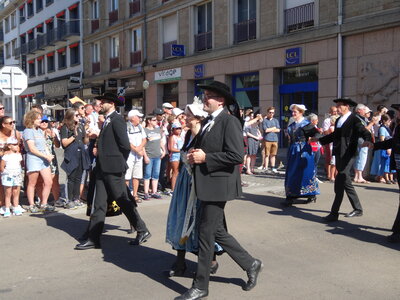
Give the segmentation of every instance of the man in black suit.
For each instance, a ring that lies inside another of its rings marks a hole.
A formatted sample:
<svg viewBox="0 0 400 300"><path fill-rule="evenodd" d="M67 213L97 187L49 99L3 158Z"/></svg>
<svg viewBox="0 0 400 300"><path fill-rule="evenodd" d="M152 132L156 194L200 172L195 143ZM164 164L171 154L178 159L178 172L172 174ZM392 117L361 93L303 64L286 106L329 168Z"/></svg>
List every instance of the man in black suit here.
<svg viewBox="0 0 400 300"><path fill-rule="evenodd" d="M262 262L252 257L226 230L224 223L224 208L227 201L232 200L241 195L241 183L238 165L242 163L244 150L241 121L234 116L238 111L237 104L228 87L223 83L214 81L206 85L199 85L204 91L204 110L210 115L203 124L202 130L194 148L188 155L189 162L194 165L194 175L196 195L201 202L201 213L199 231L199 244L198 265L196 275L192 287L182 295L175 300L189 300L200 299L208 295L208 289L211 264L214 252L214 243L221 245L228 254L248 274L248 281L242 288L247 291L253 288L256 284L258 275L262 268ZM237 107L234 112L231 107Z"/></svg>
<svg viewBox="0 0 400 300"><path fill-rule="evenodd" d="M340 98L333 101L337 104L338 112L340 116L335 123L335 130L330 134L319 139L319 142L323 145L333 142L333 149L331 154L335 156L336 168L338 172L334 185L335 197L330 214L324 217L324 221L329 222L338 221L339 211L345 191L354 210L344 216L351 217L362 216L363 210L357 194L352 184L350 173L352 167L357 153L358 140L361 136L365 141L362 146L367 146L371 140L371 134L363 125L358 117L350 111L350 108L356 106L357 103L347 98Z"/></svg>
<svg viewBox="0 0 400 300"><path fill-rule="evenodd" d="M151 235L136 209L135 204L128 200L127 189L125 183L124 176L127 169L126 161L129 155L130 149L130 145L128 137L126 124L122 116L116 112L116 106L123 106L124 102L119 99L114 93L106 93L98 98L101 102L101 111L105 116L105 121L97 142L97 152L95 172L96 182L96 186L94 199L87 235L88 239L80 244L76 245L75 249L79 250L83 250L101 247L100 242L100 238L103 231L105 218L107 209L107 198L115 200L129 221L132 227L138 232L133 244L140 244L146 241Z"/></svg>

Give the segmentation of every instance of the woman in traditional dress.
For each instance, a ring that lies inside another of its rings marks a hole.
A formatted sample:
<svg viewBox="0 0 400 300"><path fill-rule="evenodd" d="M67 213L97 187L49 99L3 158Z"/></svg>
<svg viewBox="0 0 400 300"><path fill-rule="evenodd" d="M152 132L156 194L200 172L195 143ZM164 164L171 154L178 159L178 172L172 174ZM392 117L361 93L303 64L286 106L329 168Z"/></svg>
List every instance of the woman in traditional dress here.
<svg viewBox="0 0 400 300"><path fill-rule="evenodd" d="M187 116L187 126L190 128L185 137L184 145L181 149L181 166L170 205L167 223L166 236L166 240L177 252L177 258L168 274L170 277L175 276L182 276L186 269L185 256L186 252L198 253L198 230L196 221L198 218L200 205L192 186L192 167L186 159L186 155L189 149L194 145L196 138L200 131L202 119L208 115L202 109L202 104L195 104L188 105L185 112ZM213 274L217 271L218 265L215 256L209 273ZM217 251L223 250L218 246L216 246Z"/></svg>
<svg viewBox="0 0 400 300"><path fill-rule="evenodd" d="M305 119L303 115L306 109L305 105L299 104L293 104L289 107L292 112L293 121L288 127L288 132L290 145L287 154L287 167L285 179L285 186L286 200L283 204L289 206L294 203L293 199L300 198L308 198L304 203L315 202L316 200L316 195L320 194L316 176L314 158L311 146L308 142L310 137L319 136L319 133L317 129L309 120Z"/></svg>

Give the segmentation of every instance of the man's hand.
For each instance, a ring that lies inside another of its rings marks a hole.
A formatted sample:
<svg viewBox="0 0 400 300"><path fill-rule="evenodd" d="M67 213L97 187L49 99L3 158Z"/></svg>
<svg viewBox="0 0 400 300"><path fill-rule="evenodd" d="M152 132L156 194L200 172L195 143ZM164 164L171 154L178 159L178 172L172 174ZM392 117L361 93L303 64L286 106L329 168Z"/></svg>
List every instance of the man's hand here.
<svg viewBox="0 0 400 300"><path fill-rule="evenodd" d="M205 152L201 149L191 149L188 154L187 157L190 164L200 164L205 162L206 160L206 156Z"/></svg>

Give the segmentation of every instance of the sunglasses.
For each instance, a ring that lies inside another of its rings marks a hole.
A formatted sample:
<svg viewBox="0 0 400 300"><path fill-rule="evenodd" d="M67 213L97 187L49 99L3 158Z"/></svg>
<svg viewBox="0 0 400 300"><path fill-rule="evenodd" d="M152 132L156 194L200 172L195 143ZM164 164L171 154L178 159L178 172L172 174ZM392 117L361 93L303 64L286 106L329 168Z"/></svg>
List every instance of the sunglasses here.
<svg viewBox="0 0 400 300"><path fill-rule="evenodd" d="M74 117L78 117L80 115L78 114L74 114Z"/></svg>
<svg viewBox="0 0 400 300"><path fill-rule="evenodd" d="M9 122L5 122L2 124L7 124L7 125L11 124L15 124L17 122L15 121L11 121ZM0 108L0 110L1 110L1 109Z"/></svg>
<svg viewBox="0 0 400 300"><path fill-rule="evenodd" d="M41 123L48 123L48 120L42 120Z"/></svg>
<svg viewBox="0 0 400 300"><path fill-rule="evenodd" d="M4 107L0 107L0 110L4 110L5 108Z"/></svg>

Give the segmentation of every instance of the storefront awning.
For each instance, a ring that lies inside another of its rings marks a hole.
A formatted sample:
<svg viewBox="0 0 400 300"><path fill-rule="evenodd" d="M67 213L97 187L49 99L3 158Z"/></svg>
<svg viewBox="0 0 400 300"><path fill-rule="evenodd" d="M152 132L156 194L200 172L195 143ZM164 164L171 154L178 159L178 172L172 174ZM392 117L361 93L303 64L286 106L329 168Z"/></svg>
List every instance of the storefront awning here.
<svg viewBox="0 0 400 300"><path fill-rule="evenodd" d="M235 96L236 99L241 109L242 108L248 108L252 107L252 105L248 97L246 92L242 91L243 92L237 92Z"/></svg>

